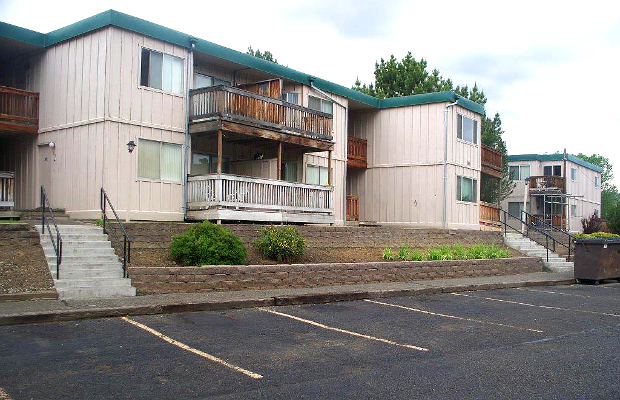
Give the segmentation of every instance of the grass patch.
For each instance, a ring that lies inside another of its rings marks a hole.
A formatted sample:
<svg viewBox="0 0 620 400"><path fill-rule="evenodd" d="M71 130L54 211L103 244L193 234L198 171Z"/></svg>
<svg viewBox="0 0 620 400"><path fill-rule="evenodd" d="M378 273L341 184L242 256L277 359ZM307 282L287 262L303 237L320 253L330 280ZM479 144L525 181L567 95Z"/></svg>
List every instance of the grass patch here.
<svg viewBox="0 0 620 400"><path fill-rule="evenodd" d="M430 261L453 260L486 259L509 258L511 253L508 249L492 244L477 244L466 247L460 244L454 245L443 245L434 247L429 249L425 252L418 250L413 250L408 246L401 246L396 254L390 247L383 250L382 259L387 261L391 261L397 259L405 261Z"/></svg>

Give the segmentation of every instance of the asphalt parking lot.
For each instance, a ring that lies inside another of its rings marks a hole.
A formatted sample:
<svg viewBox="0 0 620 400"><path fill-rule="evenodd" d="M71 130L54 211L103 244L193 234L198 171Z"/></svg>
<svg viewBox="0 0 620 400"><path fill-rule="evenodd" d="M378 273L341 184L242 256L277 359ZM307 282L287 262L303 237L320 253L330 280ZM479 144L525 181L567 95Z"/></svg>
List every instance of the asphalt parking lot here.
<svg viewBox="0 0 620 400"><path fill-rule="evenodd" d="M581 285L508 289L311 305L175 314L0 327L0 399L341 399L620 399L620 283L595 286Z"/></svg>

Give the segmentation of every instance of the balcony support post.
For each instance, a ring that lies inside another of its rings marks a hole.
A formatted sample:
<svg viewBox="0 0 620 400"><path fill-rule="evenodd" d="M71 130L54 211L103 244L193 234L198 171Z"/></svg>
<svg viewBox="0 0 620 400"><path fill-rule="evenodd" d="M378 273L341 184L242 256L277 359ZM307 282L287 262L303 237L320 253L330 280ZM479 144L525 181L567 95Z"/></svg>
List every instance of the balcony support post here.
<svg viewBox="0 0 620 400"><path fill-rule="evenodd" d="M333 186L333 173L332 169L333 163L333 154L332 156L333 151L329 150L331 151L328 151L328 186Z"/></svg>
<svg viewBox="0 0 620 400"><path fill-rule="evenodd" d="M277 159L277 180L281 180L282 178L282 142L278 140Z"/></svg>
<svg viewBox="0 0 620 400"><path fill-rule="evenodd" d="M217 139L217 173L220 174L222 173L222 157L223 137L223 132L222 130L218 130Z"/></svg>

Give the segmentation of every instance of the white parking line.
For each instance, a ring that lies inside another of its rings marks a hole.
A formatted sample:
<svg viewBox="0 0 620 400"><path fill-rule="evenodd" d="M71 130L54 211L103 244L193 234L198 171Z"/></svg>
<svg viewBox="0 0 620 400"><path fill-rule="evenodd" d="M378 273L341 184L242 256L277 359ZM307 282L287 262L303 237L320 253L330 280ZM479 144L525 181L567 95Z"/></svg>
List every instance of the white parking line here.
<svg viewBox="0 0 620 400"><path fill-rule="evenodd" d="M0 400L12 400L12 399L4 389L0 387Z"/></svg>
<svg viewBox="0 0 620 400"><path fill-rule="evenodd" d="M519 327L511 325L500 323L481 320L439 313L408 307L396 304L389 303L366 299L364 301L376 304L393 307L415 312L436 316L448 318L465 321L473 322L510 328L529 331L539 333L543 333L543 331L541 330L526 328Z"/></svg>
<svg viewBox="0 0 620 400"><path fill-rule="evenodd" d="M568 296L578 297L583 298L587 298L600 300L602 298L585 295L570 293L566 293L547 290L539 290L523 288L518 288L516 289L523 290L533 292L546 293L559 295ZM616 298L606 298L603 300L620 300L620 299Z"/></svg>
<svg viewBox="0 0 620 400"><path fill-rule="evenodd" d="M276 315L288 318L314 326L324 329L346 334L353 336L375 341L383 343L390 345L402 347L420 351L427 352L428 350L427 348L406 344L399 343L389 340L372 336L359 333L347 330L329 326L310 320L298 317L288 314L280 312L265 308L258 308L258 310L270 313Z"/></svg>
<svg viewBox="0 0 620 400"><path fill-rule="evenodd" d="M197 349L191 347L167 336L145 325L126 317L121 317L121 319L150 333L169 343L174 345L180 348L193 353L238 372L255 379L261 379L263 376L240 367Z"/></svg>
<svg viewBox="0 0 620 400"><path fill-rule="evenodd" d="M507 300L485 297L474 296L461 293L451 293L452 295L459 296L463 296L472 298L481 299L492 301L502 302L511 304L515 304L524 306L555 310L568 311L592 314L610 316L616 317L620 317L620 315L618 314L600 312L584 310L573 309L558 307L539 305L529 303L525 303Z"/></svg>

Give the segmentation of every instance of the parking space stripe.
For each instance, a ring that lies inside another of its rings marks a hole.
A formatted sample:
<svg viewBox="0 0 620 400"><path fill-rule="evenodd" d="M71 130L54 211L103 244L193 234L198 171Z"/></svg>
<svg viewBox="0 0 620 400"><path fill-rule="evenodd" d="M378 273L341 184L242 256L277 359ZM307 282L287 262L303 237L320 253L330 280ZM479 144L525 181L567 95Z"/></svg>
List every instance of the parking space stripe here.
<svg viewBox="0 0 620 400"><path fill-rule="evenodd" d="M481 299L506 303L539 308L555 310L576 312L608 316L616 317L620 317L620 315L611 313L600 312L585 310L572 309L559 307L547 306L528 303L524 303L515 301L485 297L474 296L462 293L451 293L452 295L459 296L463 296L472 298Z"/></svg>
<svg viewBox="0 0 620 400"><path fill-rule="evenodd" d="M526 328L519 327L507 324L500 323L487 321L464 317L462 317L446 314L438 313L420 309L403 306L401 305L383 302L367 299L363 300L370 303L393 307L424 314L459 320L484 324L516 329L529 331L539 333L543 333L543 331L541 330Z"/></svg>
<svg viewBox="0 0 620 400"><path fill-rule="evenodd" d="M523 290L533 292L546 293L559 295L576 297L585 298L595 299L600 300L600 298L586 295L570 293L566 293L547 290L541 290L522 288L518 288L516 289ZM614 298L607 298L604 300L620 300L620 299Z"/></svg>
<svg viewBox="0 0 620 400"><path fill-rule="evenodd" d="M391 345L420 351L427 352L427 348L406 344L399 343L389 340L355 332L322 324L314 321L288 314L265 308L257 308L261 311L288 318L314 326L324 329L346 334L356 337L367 339Z"/></svg>
<svg viewBox="0 0 620 400"><path fill-rule="evenodd" d="M240 367L197 349L191 347L183 343L169 337L147 326L127 317L121 317L121 319L154 335L165 341L182 349L198 355L235 371L241 373L254 379L261 379L263 376Z"/></svg>
<svg viewBox="0 0 620 400"><path fill-rule="evenodd" d="M12 399L4 389L0 387L0 400L12 400Z"/></svg>

